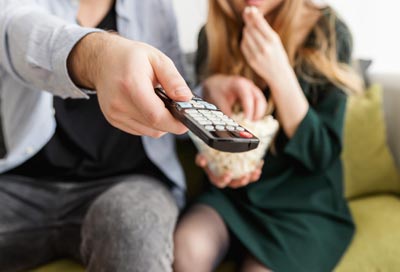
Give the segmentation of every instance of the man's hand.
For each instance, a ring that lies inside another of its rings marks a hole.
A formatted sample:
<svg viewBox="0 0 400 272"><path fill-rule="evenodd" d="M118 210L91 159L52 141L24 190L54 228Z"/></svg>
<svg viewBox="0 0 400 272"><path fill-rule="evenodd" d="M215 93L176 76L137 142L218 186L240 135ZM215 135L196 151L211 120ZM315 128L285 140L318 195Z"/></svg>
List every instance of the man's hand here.
<svg viewBox="0 0 400 272"><path fill-rule="evenodd" d="M126 39L114 34L104 33L94 33L84 37L75 47L68 58L68 66L71 77L78 86L96 90L101 109L106 119L114 126L126 132L136 135L144 135L154 137L160 137L167 132L178 134L186 132L187 128L173 117L165 107L163 103L154 92L154 87L160 84L171 99L179 101L187 101L191 99L192 94L189 88L170 59L158 50L148 45Z"/></svg>
<svg viewBox="0 0 400 272"><path fill-rule="evenodd" d="M265 115L267 107L267 101L261 90L251 81L243 77L237 76L232 76L217 74L208 78L203 82L204 90L204 99L218 106L221 110L223 112L229 116L232 114L232 109L235 104L239 104L243 109L245 116L250 120L257 120L261 118Z"/></svg>

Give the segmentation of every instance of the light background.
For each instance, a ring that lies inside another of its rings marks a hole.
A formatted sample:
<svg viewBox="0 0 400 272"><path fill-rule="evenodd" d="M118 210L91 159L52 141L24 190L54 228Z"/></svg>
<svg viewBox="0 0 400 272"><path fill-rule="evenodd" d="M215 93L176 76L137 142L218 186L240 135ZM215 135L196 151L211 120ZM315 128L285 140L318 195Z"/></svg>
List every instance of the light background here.
<svg viewBox="0 0 400 272"><path fill-rule="evenodd" d="M373 59L372 71L378 73L393 73L400 74L400 1L394 0L327 0L341 15L349 26L353 33L354 39L354 56L358 58ZM181 41L181 45L185 52L196 51L196 41L199 28L204 24L207 14L207 0L173 0L178 19L178 24Z"/></svg>

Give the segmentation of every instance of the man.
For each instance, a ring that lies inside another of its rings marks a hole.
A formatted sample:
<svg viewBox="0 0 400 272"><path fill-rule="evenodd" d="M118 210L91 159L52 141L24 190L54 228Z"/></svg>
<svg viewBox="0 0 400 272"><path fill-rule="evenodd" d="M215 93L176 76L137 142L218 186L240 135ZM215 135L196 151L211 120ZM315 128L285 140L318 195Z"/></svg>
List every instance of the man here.
<svg viewBox="0 0 400 272"><path fill-rule="evenodd" d="M172 234L185 187L182 172L175 153L172 136L166 132L181 134L187 129L172 117L152 88L161 83L169 96L176 100L186 101L191 98L191 92L173 64L182 69L176 27L171 0L139 0L0 0L0 84L2 128L5 151L0 163L0 271L25 271L60 257L70 257L83 262L89 271L171 271L172 255ZM98 29L117 31L122 36L102 31ZM169 58L150 45L157 47L166 54Z"/></svg>

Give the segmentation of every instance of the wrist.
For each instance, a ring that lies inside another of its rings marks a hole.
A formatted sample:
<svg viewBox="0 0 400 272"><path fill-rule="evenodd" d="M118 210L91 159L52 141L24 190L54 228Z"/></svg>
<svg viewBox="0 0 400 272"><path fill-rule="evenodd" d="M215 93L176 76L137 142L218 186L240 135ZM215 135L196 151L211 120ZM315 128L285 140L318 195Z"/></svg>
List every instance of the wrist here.
<svg viewBox="0 0 400 272"><path fill-rule="evenodd" d="M278 69L276 74L274 74L271 80L266 81L272 90L273 89L279 89L287 87L292 88L298 85L298 82L297 77L293 69L289 64L286 65L284 65L279 69Z"/></svg>
<svg viewBox="0 0 400 272"><path fill-rule="evenodd" d="M72 50L67 60L67 65L69 74L72 80L77 86L82 87L88 89L96 89L96 79L100 73L102 65L100 56L104 56L106 46L110 34L98 32L87 35L80 40L75 46Z"/></svg>

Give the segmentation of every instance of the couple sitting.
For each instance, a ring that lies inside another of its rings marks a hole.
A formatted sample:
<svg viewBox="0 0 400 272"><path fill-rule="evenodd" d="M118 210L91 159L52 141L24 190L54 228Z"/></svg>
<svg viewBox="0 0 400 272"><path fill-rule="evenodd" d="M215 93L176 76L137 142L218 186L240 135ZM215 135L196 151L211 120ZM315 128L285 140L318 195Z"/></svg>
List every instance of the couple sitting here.
<svg viewBox="0 0 400 272"><path fill-rule="evenodd" d="M306 0L210 0L208 22L200 34L197 58L197 73L203 87L203 98L215 104L228 115L239 102L248 120L260 120L270 108L281 128L257 170L235 179L227 172L219 177L211 172L203 155L199 154L195 161L208 173L210 188L178 219L178 208L183 206L184 187L183 174L174 151L173 137L165 132L180 134L187 129L172 117L151 89L160 83L172 99L183 101L190 100L191 93L178 71L182 68L172 4L168 1L81 0L78 5L72 1L44 1L40 4L21 1L1 0L0 5L0 67L3 131L6 151L0 163L0 271L22 271L64 256L83 262L90 271L212 271L229 252L238 260L243 271L331 271L342 256L354 233L354 226L342 192L343 181L340 155L346 96L362 89L358 79L350 68L351 38L347 28L330 8L321 8ZM122 36L102 32L98 29L118 31ZM158 47L163 53L148 45L131 40L139 40Z"/></svg>

